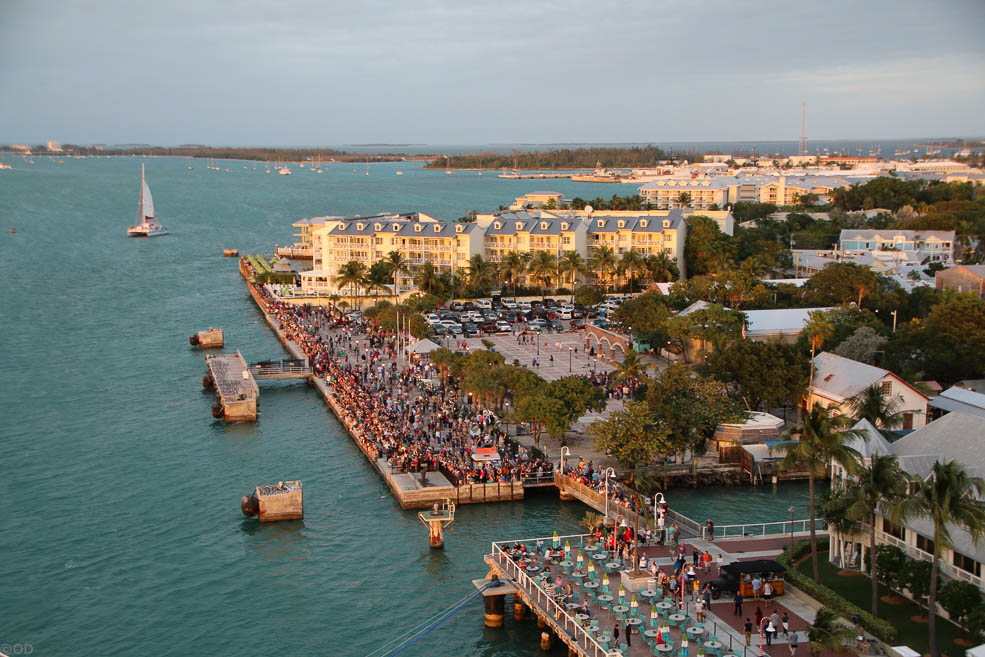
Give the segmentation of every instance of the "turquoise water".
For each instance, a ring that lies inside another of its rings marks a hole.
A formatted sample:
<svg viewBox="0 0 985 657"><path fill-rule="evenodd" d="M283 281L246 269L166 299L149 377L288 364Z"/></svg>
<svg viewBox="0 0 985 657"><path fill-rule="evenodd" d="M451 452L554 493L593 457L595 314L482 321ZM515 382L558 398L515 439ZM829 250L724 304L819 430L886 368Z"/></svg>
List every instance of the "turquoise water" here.
<svg viewBox="0 0 985 657"><path fill-rule="evenodd" d="M228 349L240 349L249 360L277 357L284 353L247 295L233 260L220 257L223 247L262 252L292 241L290 222L304 216L420 210L451 220L471 209L490 210L525 192L546 188L588 198L625 190L563 181L508 181L485 175L423 171L417 163L371 165L371 177L344 165L326 165L322 175L295 168L294 176L267 175L230 161L228 174L179 159L144 159L160 219L173 234L146 241L124 236L136 213L139 159L36 160L33 166L8 158L15 168L0 172L2 331L0 518L0 644L31 644L36 655L367 655L379 644L468 594L472 579L486 574L481 559L491 540L575 530L585 508L544 493L522 503L463 506L443 551L431 551L415 512L402 510L314 392L302 384L264 384L258 423L227 426L210 418L212 396L202 390L203 357L187 344L187 335L210 326L224 326ZM537 632L532 621L493 632L482 627L481 603L476 603L408 651L407 655L537 655ZM237 501L257 484L291 478L305 481L305 521L261 526L242 518ZM681 491L673 496L695 502L695 517L704 516L700 493ZM748 488L724 492L741 500Z"/></svg>

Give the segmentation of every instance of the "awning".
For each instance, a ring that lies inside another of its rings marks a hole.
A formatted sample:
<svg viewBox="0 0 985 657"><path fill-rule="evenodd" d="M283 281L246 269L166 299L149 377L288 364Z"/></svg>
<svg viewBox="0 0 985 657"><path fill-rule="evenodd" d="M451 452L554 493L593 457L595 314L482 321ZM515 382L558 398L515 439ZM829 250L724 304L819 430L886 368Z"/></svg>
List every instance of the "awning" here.
<svg viewBox="0 0 985 657"><path fill-rule="evenodd" d="M472 459L479 462L488 461L497 461L502 459L496 447L485 447L483 448L477 448L472 455Z"/></svg>

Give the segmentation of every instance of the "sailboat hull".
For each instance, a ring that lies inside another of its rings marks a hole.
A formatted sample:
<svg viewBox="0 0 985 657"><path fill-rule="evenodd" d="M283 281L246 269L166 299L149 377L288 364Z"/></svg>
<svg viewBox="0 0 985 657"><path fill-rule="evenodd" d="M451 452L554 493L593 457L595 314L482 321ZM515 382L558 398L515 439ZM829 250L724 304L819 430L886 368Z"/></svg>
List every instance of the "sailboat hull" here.
<svg viewBox="0 0 985 657"><path fill-rule="evenodd" d="M142 227L132 227L127 230L127 235L130 237L153 237L167 235L168 233L167 229L160 227L156 228Z"/></svg>

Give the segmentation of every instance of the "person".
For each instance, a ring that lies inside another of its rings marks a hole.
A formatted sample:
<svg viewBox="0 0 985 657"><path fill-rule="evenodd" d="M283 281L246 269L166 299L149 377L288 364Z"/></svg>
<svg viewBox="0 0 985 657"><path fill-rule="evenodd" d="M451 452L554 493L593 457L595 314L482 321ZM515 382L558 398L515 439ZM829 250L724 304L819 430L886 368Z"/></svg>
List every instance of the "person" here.
<svg viewBox="0 0 985 657"><path fill-rule="evenodd" d="M770 621L773 627L773 631L774 639L779 632L780 628L780 619L778 614L775 610L770 616Z"/></svg>
<svg viewBox="0 0 985 657"><path fill-rule="evenodd" d="M621 622L617 621L613 628L612 634L614 641L618 641L620 634L620 623Z"/></svg>
<svg viewBox="0 0 985 657"><path fill-rule="evenodd" d="M703 571L710 571L710 566L712 562L712 556L710 552L705 552L702 558L703 562Z"/></svg>
<svg viewBox="0 0 985 657"><path fill-rule="evenodd" d="M795 657L797 650L799 642L799 638L797 633L795 630L790 632L789 637L789 649L791 657Z"/></svg>
<svg viewBox="0 0 985 657"><path fill-rule="evenodd" d="M761 628L762 624L763 614L760 608L757 605L755 612L755 624L756 628Z"/></svg>
<svg viewBox="0 0 985 657"><path fill-rule="evenodd" d="M705 538L708 540L712 540L714 537L714 526L712 520L709 518L707 521L705 528Z"/></svg>
<svg viewBox="0 0 985 657"><path fill-rule="evenodd" d="M764 632L766 640L766 645L771 647L772 643L772 638L775 633L775 629L771 620L767 621L767 625Z"/></svg>
<svg viewBox="0 0 985 657"><path fill-rule="evenodd" d="M701 551L694 547L692 549L692 565L696 567L699 566L701 555Z"/></svg>
<svg viewBox="0 0 985 657"><path fill-rule="evenodd" d="M704 622L705 607L705 603L703 599L699 598L695 603L695 609L696 617L698 622Z"/></svg>
<svg viewBox="0 0 985 657"><path fill-rule="evenodd" d="M765 602L765 606L770 607L772 603L773 592L773 588L772 584L768 580L763 585L763 597Z"/></svg>
<svg viewBox="0 0 985 657"><path fill-rule="evenodd" d="M789 632L789 616L785 610L781 620L781 624L783 631L784 637L788 636Z"/></svg>
<svg viewBox="0 0 985 657"><path fill-rule="evenodd" d="M741 592L737 591L733 599L734 609L734 616L741 616L742 614L743 597Z"/></svg>
<svg viewBox="0 0 985 657"><path fill-rule="evenodd" d="M632 646L631 640L632 626L627 623L625 627L625 642L628 648Z"/></svg>
<svg viewBox="0 0 985 657"><path fill-rule="evenodd" d="M752 580L751 585L754 597L754 599L758 601L760 599L762 586L762 581L757 574Z"/></svg>
<svg viewBox="0 0 985 657"><path fill-rule="evenodd" d="M749 617L747 617L745 622L743 628L745 639L746 646L751 646L751 636L753 625Z"/></svg>
<svg viewBox="0 0 985 657"><path fill-rule="evenodd" d="M721 575L721 571L724 564L724 558L722 554L723 553L719 553L717 559L718 574Z"/></svg>

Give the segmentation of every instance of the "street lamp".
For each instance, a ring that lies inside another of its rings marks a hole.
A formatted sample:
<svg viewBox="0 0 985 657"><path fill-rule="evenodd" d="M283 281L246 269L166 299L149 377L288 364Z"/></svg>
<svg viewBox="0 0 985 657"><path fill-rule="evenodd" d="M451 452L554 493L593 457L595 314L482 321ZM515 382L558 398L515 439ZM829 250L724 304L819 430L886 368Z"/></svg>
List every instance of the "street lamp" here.
<svg viewBox="0 0 985 657"><path fill-rule="evenodd" d="M788 510L790 514L790 519L791 524L790 533L790 551L788 554L792 555L794 540L794 515L796 510L794 506L790 506Z"/></svg>
<svg viewBox="0 0 985 657"><path fill-rule="evenodd" d="M891 313L893 317L893 333L897 332L896 331L898 310L893 310Z"/></svg>
<svg viewBox="0 0 985 657"><path fill-rule="evenodd" d="M573 350L574 350L573 346L569 346L568 351L569 349L569 373L573 372L572 371L572 358Z"/></svg>
<svg viewBox="0 0 985 657"><path fill-rule="evenodd" d="M605 470L605 518L608 519L609 490L609 477L615 475L615 471L611 466Z"/></svg>
<svg viewBox="0 0 985 657"><path fill-rule="evenodd" d="M658 524L658 511L659 505L663 505L666 504L665 495L661 492L655 492L653 501L654 507L654 525L657 526Z"/></svg>
<svg viewBox="0 0 985 657"><path fill-rule="evenodd" d="M506 433L509 437L509 425L510 421L509 417L510 401L504 401L505 409L505 413L504 413L506 421Z"/></svg>
<svg viewBox="0 0 985 657"><path fill-rule="evenodd" d="M566 473L566 469L567 458L571 452L569 446L562 446L560 450L560 465L562 474Z"/></svg>
<svg viewBox="0 0 985 657"><path fill-rule="evenodd" d="M597 361L597 358L593 359L593 375L596 371Z"/></svg>

